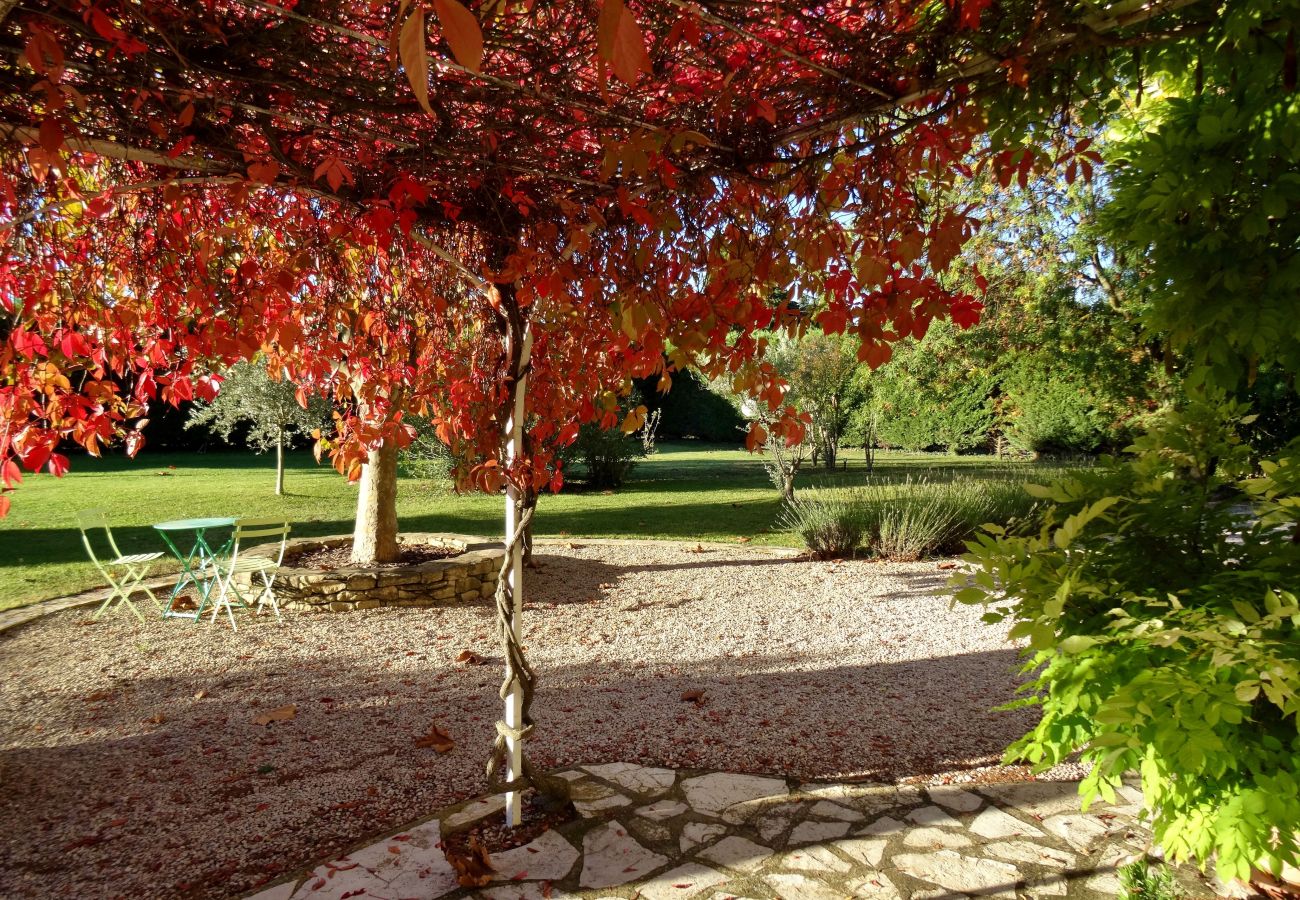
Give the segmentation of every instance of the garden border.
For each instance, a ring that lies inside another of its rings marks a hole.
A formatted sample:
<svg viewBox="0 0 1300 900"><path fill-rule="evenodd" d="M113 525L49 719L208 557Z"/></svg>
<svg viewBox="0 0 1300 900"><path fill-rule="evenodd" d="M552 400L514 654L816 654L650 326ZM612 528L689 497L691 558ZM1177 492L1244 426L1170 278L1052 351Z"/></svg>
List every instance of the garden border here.
<svg viewBox="0 0 1300 900"><path fill-rule="evenodd" d="M743 549L761 552L792 559L802 556L806 551L778 545L756 545L737 541L733 542L645 538L589 538L574 536L535 538L534 547L565 546L573 544L594 545L618 545L643 543L650 541L656 544L675 544L690 547L700 546L709 549ZM0 611L0 635L54 613L96 604L103 601L106 589L97 587L76 594L57 596ZM142 583L152 590L174 583L175 575L169 575L150 579Z"/></svg>

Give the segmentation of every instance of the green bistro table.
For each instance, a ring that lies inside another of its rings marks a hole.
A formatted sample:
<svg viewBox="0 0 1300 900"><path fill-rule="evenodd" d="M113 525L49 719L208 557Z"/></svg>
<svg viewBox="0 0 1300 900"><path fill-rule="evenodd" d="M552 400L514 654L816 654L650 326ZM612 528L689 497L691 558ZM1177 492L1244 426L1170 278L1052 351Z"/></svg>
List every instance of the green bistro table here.
<svg viewBox="0 0 1300 900"><path fill-rule="evenodd" d="M229 540L214 552L204 534L209 529L233 526L237 519L230 517L208 517L167 521L153 525L172 553L181 563L181 574L164 607L163 616L199 620L216 580L215 570L210 563L227 549ZM182 591L192 583L199 596L198 608L193 612L173 610L173 604ZM188 553L182 553L172 538L172 533L191 531L195 534L194 545Z"/></svg>

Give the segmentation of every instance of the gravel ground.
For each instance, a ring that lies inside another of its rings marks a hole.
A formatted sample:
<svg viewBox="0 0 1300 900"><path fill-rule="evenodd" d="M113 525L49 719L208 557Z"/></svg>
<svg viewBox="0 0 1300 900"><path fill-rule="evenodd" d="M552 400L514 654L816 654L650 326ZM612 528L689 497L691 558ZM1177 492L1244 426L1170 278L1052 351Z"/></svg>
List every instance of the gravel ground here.
<svg viewBox="0 0 1300 900"><path fill-rule="evenodd" d="M137 624L118 614L96 624L84 610L56 614L0 637L0 897L227 897L483 790L482 766L499 708L500 657L488 603L468 606L242 620L240 632L172 620ZM1002 748L1032 725L1032 711L989 712L1014 694L1015 651L971 609L950 609L937 564L826 563L794 560L755 550L649 543L576 544L539 547L540 569L531 575L526 642L540 678L532 756L539 767L613 761L792 775L808 779L1006 777L993 766ZM414 746L434 723L457 744L446 754ZM259 726L257 716L293 704L294 717ZM488 658L482 666L454 662L465 649ZM687 691L704 691L700 704L680 700Z"/></svg>

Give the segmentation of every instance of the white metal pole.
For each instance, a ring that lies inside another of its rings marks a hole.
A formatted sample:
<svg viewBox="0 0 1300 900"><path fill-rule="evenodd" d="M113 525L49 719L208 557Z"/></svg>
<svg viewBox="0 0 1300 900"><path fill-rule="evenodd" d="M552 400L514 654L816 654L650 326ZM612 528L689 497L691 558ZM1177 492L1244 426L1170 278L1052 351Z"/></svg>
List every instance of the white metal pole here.
<svg viewBox="0 0 1300 900"><path fill-rule="evenodd" d="M523 345L518 369L515 373L512 414L507 424L508 439L507 460L511 465L522 455L526 396L525 373L531 354L532 334L530 326L525 322L523 337ZM523 542L522 537L509 546L510 562L508 577L508 589L513 610L512 624L514 641L522 641L523 581ZM517 730L523 727L523 691L516 677L511 684L505 703L505 723L511 729ZM513 481L507 481L505 528L508 541L518 526L519 504L519 492ZM507 735L507 781L514 781L522 776L522 742L516 737ZM515 791L507 791L506 796L506 822L511 828L520 825L522 817L521 794Z"/></svg>

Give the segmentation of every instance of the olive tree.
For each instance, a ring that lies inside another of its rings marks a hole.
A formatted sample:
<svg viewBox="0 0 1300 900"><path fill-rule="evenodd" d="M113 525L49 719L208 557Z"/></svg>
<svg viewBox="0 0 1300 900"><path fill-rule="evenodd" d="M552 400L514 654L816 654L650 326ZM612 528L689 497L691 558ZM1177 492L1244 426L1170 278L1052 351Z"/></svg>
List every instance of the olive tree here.
<svg viewBox="0 0 1300 900"><path fill-rule="evenodd" d="M276 455L275 495L284 494L284 448L295 436L304 435L319 427L329 416L328 404L319 398L306 398L306 405L300 402L297 388L289 381L273 377L262 363L255 361L237 363L225 371L219 394L212 402L198 402L188 419L187 427L206 427L227 443L238 429L245 428L243 443L258 454L274 448Z"/></svg>

